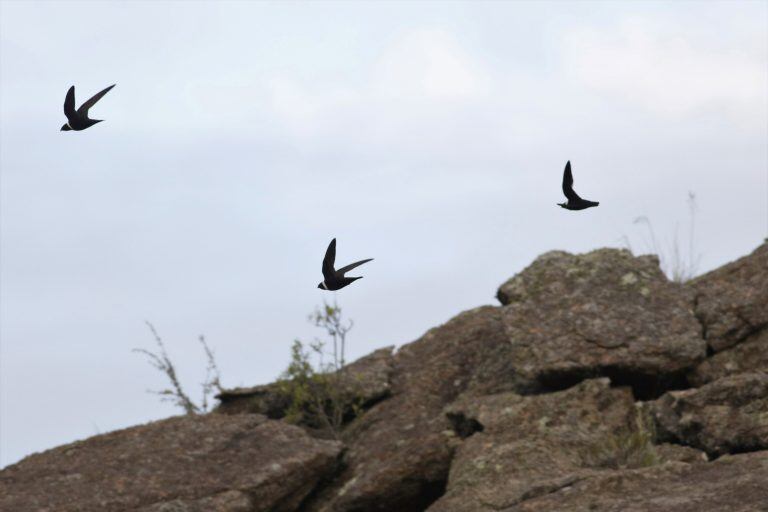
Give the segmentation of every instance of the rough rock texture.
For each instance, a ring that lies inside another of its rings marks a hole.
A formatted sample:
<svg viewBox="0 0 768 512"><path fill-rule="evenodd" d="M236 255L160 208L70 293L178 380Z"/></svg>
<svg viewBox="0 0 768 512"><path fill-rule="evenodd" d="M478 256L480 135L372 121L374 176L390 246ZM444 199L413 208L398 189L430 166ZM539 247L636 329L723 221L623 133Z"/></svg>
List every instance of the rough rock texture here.
<svg viewBox="0 0 768 512"><path fill-rule="evenodd" d="M765 512L768 508L768 452L726 456L710 463L700 464L671 463L644 469L607 472L599 476L582 480L540 497L531 499L513 507L502 509L502 512Z"/></svg>
<svg viewBox="0 0 768 512"><path fill-rule="evenodd" d="M723 454L768 449L768 373L756 372L725 377L697 389L670 392L647 405L656 423L659 438L681 443L699 448L714 456Z"/></svg>
<svg viewBox="0 0 768 512"><path fill-rule="evenodd" d="M661 461L675 461L684 462L692 464L709 462L709 457L705 452L691 447L677 444L667 443L662 443L655 446L655 451Z"/></svg>
<svg viewBox="0 0 768 512"><path fill-rule="evenodd" d="M668 282L654 258L606 248L581 255L548 252L498 289L502 307L485 306L461 314L395 352L385 348L348 366L346 392L355 403L364 402L363 412L340 432L343 443L316 439L324 432L264 418L283 418L289 403L280 383L224 392L217 414L172 419L111 433L28 457L0 472L0 510L17 512L121 511L142 512L491 512L657 512L768 512L768 243L749 256L683 285Z"/></svg>
<svg viewBox="0 0 768 512"><path fill-rule="evenodd" d="M346 462L348 466L335 483L318 496L307 510L328 512L393 511L421 511L443 493L449 469L455 437L448 421L442 411L444 406L466 389L477 364L507 341L503 334L498 307L481 307L461 314L442 326L429 331L420 339L401 348L396 355L392 385L393 397L376 405L351 426L345 437L348 447Z"/></svg>
<svg viewBox="0 0 768 512"><path fill-rule="evenodd" d="M361 402L363 406L370 405L390 395L390 377L392 370L394 346L390 346L376 351L346 366L344 370L344 392L349 398L350 402ZM255 413L262 414L274 419L283 418L290 404L290 397L279 383L222 391L217 397L221 402L216 412L227 414Z"/></svg>
<svg viewBox="0 0 768 512"><path fill-rule="evenodd" d="M218 511L223 512L294 511L320 480L334 471L341 448L340 443L313 439L299 428L256 415L233 416L209 415L190 417L177 417L102 435L33 455L0 472L0 511L73 512L140 510L146 512Z"/></svg>
<svg viewBox="0 0 768 512"><path fill-rule="evenodd" d="M510 392L482 397L465 396L447 408L446 414L460 424L472 419L481 430L468 437L458 449L452 463L446 495L429 508L430 512L478 512L500 510L536 496L544 494L587 477L597 469L633 462L634 452L629 458L615 451L619 443L613 445L608 439L628 438L634 429L636 413L631 392L628 388L610 388L608 379L586 381L568 390L551 394L525 397Z"/></svg>
<svg viewBox="0 0 768 512"><path fill-rule="evenodd" d="M713 351L718 352L734 345L768 325L768 243L764 243L751 254L697 278L687 285L696 295L696 314L701 321L708 344Z"/></svg>
<svg viewBox="0 0 768 512"><path fill-rule="evenodd" d="M693 313L691 295L685 288L667 280L659 268L657 258L650 256L634 257L626 250L602 249L581 255L555 251L542 255L531 265L499 288L498 297L503 304L503 321L511 346L505 359L517 362L518 378L533 390L565 388L586 377L602 375L611 377L615 383L631 384L639 398L653 398L670 387L685 386L684 373L706 356L705 344L700 335L701 328Z"/></svg>
<svg viewBox="0 0 768 512"><path fill-rule="evenodd" d="M155 504L137 509L137 512L252 512L254 509L254 502L248 494L240 491L226 491L219 494L209 497L193 500L178 499Z"/></svg>
<svg viewBox="0 0 768 512"><path fill-rule="evenodd" d="M726 376L747 372L758 371L768 372L768 328L763 328L762 330L748 337L742 342L733 347L717 353L700 364L689 374L688 379L693 386L700 386Z"/></svg>

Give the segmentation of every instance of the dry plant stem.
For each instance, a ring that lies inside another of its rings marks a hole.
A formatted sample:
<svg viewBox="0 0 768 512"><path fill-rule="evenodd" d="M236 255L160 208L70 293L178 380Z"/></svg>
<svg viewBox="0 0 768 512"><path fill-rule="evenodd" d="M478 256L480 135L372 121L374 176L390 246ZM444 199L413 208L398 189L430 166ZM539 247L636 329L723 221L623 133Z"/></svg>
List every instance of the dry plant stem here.
<svg viewBox="0 0 768 512"><path fill-rule="evenodd" d="M213 353L203 336L198 337L207 358L206 376L204 381L201 385L202 389L202 397L200 405L196 404L184 390L177 376L176 368L168 355L163 341L152 323L145 321L159 349L158 354L145 349L133 349L133 352L141 353L145 355L153 366L167 376L172 388L159 391L149 391L162 396L161 401L170 401L182 409L187 415L201 414L209 411L209 397L217 391L222 391L220 373Z"/></svg>
<svg viewBox="0 0 768 512"><path fill-rule="evenodd" d="M331 338L333 346L333 370L338 371L342 369L346 363L345 357L346 345L346 335L354 327L354 323L351 319L346 325L342 318L341 310L335 301L332 306L324 302L322 309L317 309L310 318L316 326L324 329ZM313 350L318 345L317 340L313 346ZM323 342L319 342L321 346Z"/></svg>
<svg viewBox="0 0 768 512"><path fill-rule="evenodd" d="M209 410L209 397L215 393L223 391L220 380L220 373L213 352L208 345L204 336L200 335L198 339L202 346L207 360L206 375L205 379L201 386L202 390L201 408L204 412Z"/></svg>
<svg viewBox="0 0 768 512"><path fill-rule="evenodd" d="M347 383L345 374L346 364L345 358L347 335L354 324L343 319L341 309L334 301L333 305L325 303L309 316L309 320L316 326L324 330L328 337L325 341L317 339L309 345L310 351L305 350L301 341L295 340L292 349L291 363L283 373L282 380L285 392L290 396L290 402L286 416L289 421L322 428L338 439L346 416L351 411L354 415L358 410L358 406L345 387ZM329 355L325 349L327 345L331 345L332 351ZM332 360L326 363L326 355Z"/></svg>
<svg viewBox="0 0 768 512"><path fill-rule="evenodd" d="M697 210L696 198L694 192L689 192L687 201L689 218L687 252L687 260L682 253L678 226L675 226L674 234L670 243L666 245L666 249L656 236L652 221L646 216L639 216L634 220L634 224L643 224L646 228L648 234L642 237L647 251L657 255L662 269L672 281L683 283L693 278L697 273L700 261L700 255L696 254L695 239L695 222ZM623 236L624 243L630 251L634 252L628 237Z"/></svg>

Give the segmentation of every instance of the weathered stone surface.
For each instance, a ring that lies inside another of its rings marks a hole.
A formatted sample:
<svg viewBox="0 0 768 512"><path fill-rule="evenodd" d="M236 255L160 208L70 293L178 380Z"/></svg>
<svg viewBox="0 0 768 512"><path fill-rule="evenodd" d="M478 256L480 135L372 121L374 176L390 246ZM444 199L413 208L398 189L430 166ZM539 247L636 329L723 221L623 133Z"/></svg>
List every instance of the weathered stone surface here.
<svg viewBox="0 0 768 512"><path fill-rule="evenodd" d="M610 376L616 383L632 385L639 398L656 397L664 390L684 382L684 373L705 357L705 343L701 337L701 328L692 311L692 295L681 286L668 281L660 269L656 257L648 256L633 257L627 250L601 249L580 256L558 251L543 254L533 264L501 286L498 292L499 299L504 305L502 317L511 345L503 359L515 361L518 377L535 391L539 388L561 389L590 376Z"/></svg>
<svg viewBox="0 0 768 512"><path fill-rule="evenodd" d="M278 381L268 384L224 390L215 397L220 400L220 404L214 409L214 413L231 414L261 414L273 419L282 419L290 405L290 398Z"/></svg>
<svg viewBox="0 0 768 512"><path fill-rule="evenodd" d="M768 373L755 372L728 376L696 389L669 392L657 400L646 405L655 421L658 438L682 443L704 450L711 455L768 449Z"/></svg>
<svg viewBox="0 0 768 512"><path fill-rule="evenodd" d="M391 393L390 380L392 370L394 346L377 350L345 367L341 383L344 395L348 397L348 402L360 402L363 406L371 404L386 397ZM270 384L246 388L238 388L224 391L217 396L221 403L215 412L230 414L255 413L265 415L270 418L277 419L284 417L287 409L290 405L291 399L284 386L277 382Z"/></svg>
<svg viewBox="0 0 768 512"><path fill-rule="evenodd" d="M768 512L768 310L766 306L766 244L749 256L684 286L667 281L653 256L633 257L628 252L605 249L578 256L556 251L544 255L498 290L503 307L484 307L465 312L393 354L387 347L346 367L350 400L367 404L364 412L341 431L344 444L309 437L322 434L305 421L303 429L263 417L283 418L290 402L282 383L224 392L218 414L171 419L100 436L32 456L0 472L0 510L31 512L290 512L525 512L656 512ZM714 355L705 360L707 339ZM702 387L677 392L691 383Z"/></svg>
<svg viewBox="0 0 768 512"><path fill-rule="evenodd" d="M286 512L294 510L320 479L335 471L341 443L312 439L299 428L254 415L240 416L207 415L190 417L177 417L102 435L33 455L0 472L0 510L34 512L73 512L141 510L148 512L193 512L202 511L237 512L254 511Z"/></svg>
<svg viewBox="0 0 768 512"><path fill-rule="evenodd" d="M614 471L566 484L562 488L502 510L502 512L765 512L768 508L768 451L732 456L725 456L711 463L689 464L675 462L643 469Z"/></svg>
<svg viewBox="0 0 768 512"><path fill-rule="evenodd" d="M465 395L447 408L445 413L457 423L474 420L478 431L466 439L457 449L451 468L446 494L429 508L429 512L479 512L500 510L571 484L606 469L652 465L660 462L649 433L638 431L638 414L629 388L611 388L609 379L587 380L565 391L545 395L521 396L510 392L482 397Z"/></svg>
<svg viewBox="0 0 768 512"><path fill-rule="evenodd" d="M406 512L422 511L443 492L448 473L455 438L442 408L467 388L477 364L507 342L499 318L499 307L482 307L459 315L444 325L431 330L418 340L401 348L395 356L395 369L392 382L393 396L375 406L353 423L345 434L348 450L346 458L347 467L334 484L321 493L307 510L329 512L391 511Z"/></svg>
<svg viewBox="0 0 768 512"><path fill-rule="evenodd" d="M669 443L662 443L655 446L655 450L658 456L661 461L673 461L684 462L692 464L708 462L709 458L706 452L687 446Z"/></svg>
<svg viewBox="0 0 768 512"><path fill-rule="evenodd" d="M145 507L140 508L135 512L252 512L254 508L253 500L246 493L239 491L227 491L213 496L195 500L187 500L179 499L155 504Z"/></svg>
<svg viewBox="0 0 768 512"><path fill-rule="evenodd" d="M763 243L751 254L699 277L690 282L687 286L696 293L696 313L703 325L706 339L711 349L718 352L736 344L768 325L768 243Z"/></svg>
<svg viewBox="0 0 768 512"><path fill-rule="evenodd" d="M726 376L741 373L756 371L768 372L768 328L764 328L758 332L748 337L743 341L735 346L724 350L707 359L698 365L689 375L689 382L694 386L700 386Z"/></svg>

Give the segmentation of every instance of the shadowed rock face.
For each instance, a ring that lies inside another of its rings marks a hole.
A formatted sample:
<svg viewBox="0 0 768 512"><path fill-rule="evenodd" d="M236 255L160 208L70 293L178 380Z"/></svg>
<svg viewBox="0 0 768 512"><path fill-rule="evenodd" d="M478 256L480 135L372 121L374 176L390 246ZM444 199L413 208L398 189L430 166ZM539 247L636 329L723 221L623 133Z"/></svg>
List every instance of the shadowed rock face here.
<svg viewBox="0 0 768 512"><path fill-rule="evenodd" d="M699 464L671 463L644 469L611 471L595 477L582 480L509 508L504 508L503 512L708 512L765 512L768 499L768 452L723 457L711 463Z"/></svg>
<svg viewBox="0 0 768 512"><path fill-rule="evenodd" d="M260 510L251 497L246 493L239 491L226 491L216 495L195 500L177 499L140 508L137 512L251 512L254 510Z"/></svg>
<svg viewBox="0 0 768 512"><path fill-rule="evenodd" d="M0 472L0 510L27 512L112 511L151 512L491 512L657 512L747 512L768 510L768 264L766 243L749 256L683 285L667 281L654 258L606 248L581 255L551 251L499 288L501 307L487 306L464 312L395 352L384 348L348 366L344 393L366 408L341 434L342 442L319 440L320 432L263 417L282 418L289 403L277 384L224 392L216 414L171 419L107 434L31 456Z"/></svg>
<svg viewBox="0 0 768 512"><path fill-rule="evenodd" d="M701 386L705 384L730 375L761 370L768 371L768 328L764 328L758 332L746 338L741 342L733 347L717 353L700 364L689 374L688 379L692 386Z"/></svg>
<svg viewBox="0 0 768 512"><path fill-rule="evenodd" d="M422 511L444 491L456 438L442 408L466 389L473 376L473 368L506 341L501 327L498 307L484 307L463 313L442 326L431 330L419 340L401 348L395 356L393 380L393 397L377 405L351 425L345 437L348 450L345 460L347 466L338 479L312 502L306 510L327 512L360 511Z"/></svg>
<svg viewBox="0 0 768 512"><path fill-rule="evenodd" d="M629 430L633 427L634 401L628 389L610 388L608 378L584 382L568 390L545 395L521 396L511 392L481 397L465 395L448 407L446 413L475 419L484 428L465 440L458 448L452 462L446 494L429 508L430 512L496 511L583 479L593 472L591 466L597 463L598 453L606 438Z"/></svg>
<svg viewBox="0 0 768 512"><path fill-rule="evenodd" d="M390 379L392 371L394 346L390 346L376 351L346 366L343 371L341 384L344 400L350 403L360 403L364 408L391 395ZM280 382L246 388L238 388L224 391L217 396L221 403L216 410L217 413L230 414L255 413L262 414L274 419L284 418L291 399Z"/></svg>
<svg viewBox="0 0 768 512"><path fill-rule="evenodd" d="M701 329L694 315L690 292L679 285L668 281L659 268L657 258L648 256L634 257L625 250L602 249L582 255L554 252L547 253L499 288L498 297L504 305L502 316L506 335L511 341L505 359L516 362L519 377L535 392L568 387L585 378L604 375L612 378L614 383L631 385L639 398L652 398L671 387L685 386L685 371L705 358L705 344L700 335Z"/></svg>
<svg viewBox="0 0 768 512"><path fill-rule="evenodd" d="M712 351L718 352L738 344L751 335L768 326L768 269L768 243L764 243L751 254L697 278L686 286L695 292L696 313L703 325L705 337Z"/></svg>
<svg viewBox="0 0 768 512"><path fill-rule="evenodd" d="M16 511L97 512L131 510L146 512L176 511L271 512L295 510L322 477L333 472L341 449L341 443L312 439L299 428L254 415L230 417L218 415L179 417L105 434L31 456L0 472L0 511Z"/></svg>
<svg viewBox="0 0 768 512"><path fill-rule="evenodd" d="M730 453L768 449L768 373L756 372L727 376L697 389L669 392L648 406L655 420L660 438L696 447L706 451L713 456Z"/></svg>
<svg viewBox="0 0 768 512"><path fill-rule="evenodd" d="M508 393L478 397L465 395L445 409L447 413L476 419L483 429L465 440L456 450L445 495L429 508L429 512L489 512L507 509L525 501L554 492L589 478L598 478L610 470L654 466L670 461L702 462L706 460L698 450L670 445L655 447L628 388L611 388L608 378L585 381L569 390L544 395L524 396Z"/></svg>

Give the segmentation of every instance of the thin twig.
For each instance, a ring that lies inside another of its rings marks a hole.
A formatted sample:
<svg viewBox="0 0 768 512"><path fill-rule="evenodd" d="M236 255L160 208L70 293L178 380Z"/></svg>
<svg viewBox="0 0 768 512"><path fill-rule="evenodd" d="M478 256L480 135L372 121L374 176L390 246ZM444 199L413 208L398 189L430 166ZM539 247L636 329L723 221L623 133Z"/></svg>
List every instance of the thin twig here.
<svg viewBox="0 0 768 512"><path fill-rule="evenodd" d="M184 390L178 378L175 366L168 355L163 341L152 323L145 321L159 349L157 354L145 349L136 348L132 351L146 356L151 365L166 375L171 384L172 388L158 391L149 391L160 396L162 401L170 401L184 410L189 415L205 413L209 411L209 397L216 391L222 391L220 373L213 352L207 344L204 337L200 335L199 340L202 345L207 359L206 376L202 385L202 397L201 404L197 405Z"/></svg>

